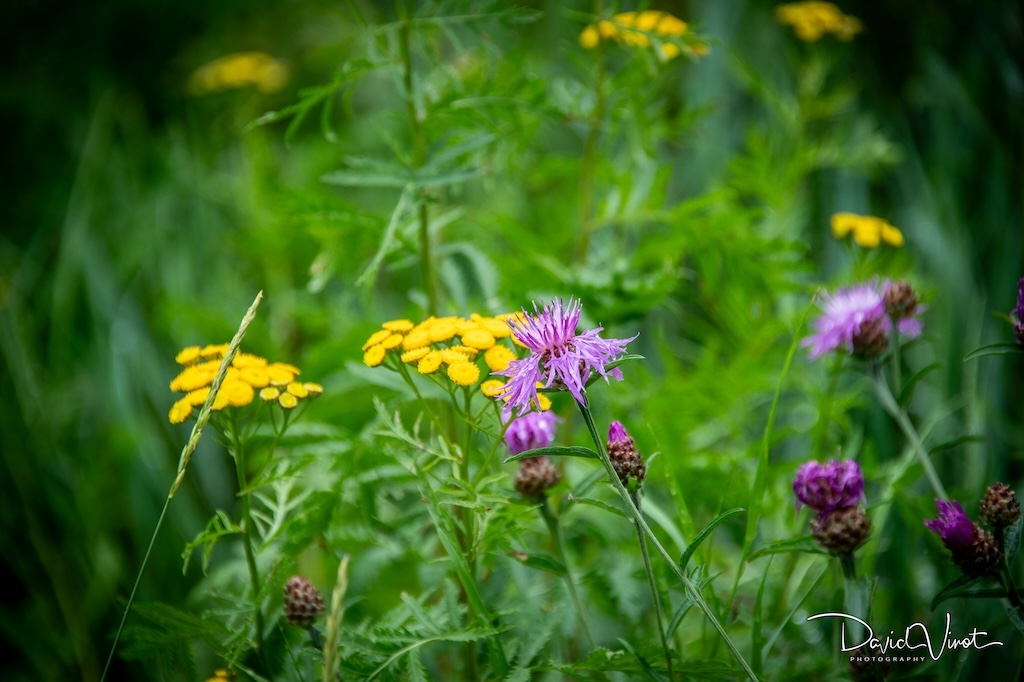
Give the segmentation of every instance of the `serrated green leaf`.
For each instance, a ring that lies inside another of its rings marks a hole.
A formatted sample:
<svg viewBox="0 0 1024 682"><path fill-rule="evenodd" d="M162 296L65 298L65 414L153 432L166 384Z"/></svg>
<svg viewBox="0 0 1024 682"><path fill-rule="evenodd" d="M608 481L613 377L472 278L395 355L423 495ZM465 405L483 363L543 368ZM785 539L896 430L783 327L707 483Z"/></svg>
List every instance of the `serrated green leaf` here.
<svg viewBox="0 0 1024 682"><path fill-rule="evenodd" d="M723 522L730 517L746 511L742 508L735 508L724 512L708 523L685 549L682 554L679 562L680 568L685 569L688 562L701 543Z"/></svg>

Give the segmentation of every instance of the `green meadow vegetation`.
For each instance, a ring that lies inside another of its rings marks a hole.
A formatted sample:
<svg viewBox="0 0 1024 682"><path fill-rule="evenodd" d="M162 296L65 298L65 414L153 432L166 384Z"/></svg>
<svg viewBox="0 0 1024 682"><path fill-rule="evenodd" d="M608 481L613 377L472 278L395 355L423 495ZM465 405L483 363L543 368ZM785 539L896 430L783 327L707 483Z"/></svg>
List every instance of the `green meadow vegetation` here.
<svg viewBox="0 0 1024 682"><path fill-rule="evenodd" d="M114 2L91 8L16 1L0 10L6 62L0 109L8 131L0 267L2 564L9 587L0 618L3 680L929 680L1018 679L1024 672L1020 497L1024 491L1024 18L1017 2L871 2L495 2L486 0Z"/></svg>

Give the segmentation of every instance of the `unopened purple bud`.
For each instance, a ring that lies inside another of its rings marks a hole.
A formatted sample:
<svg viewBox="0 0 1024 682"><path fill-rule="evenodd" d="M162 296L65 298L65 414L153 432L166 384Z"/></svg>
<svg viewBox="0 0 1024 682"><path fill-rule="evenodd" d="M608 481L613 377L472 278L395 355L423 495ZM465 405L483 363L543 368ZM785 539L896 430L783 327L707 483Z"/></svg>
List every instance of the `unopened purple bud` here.
<svg viewBox="0 0 1024 682"><path fill-rule="evenodd" d="M939 499L935 500L940 513L936 519L925 521L926 527L938 534L946 547L952 551L964 550L973 546L975 542L976 525L967 516L959 503L955 501L949 502Z"/></svg>
<svg viewBox="0 0 1024 682"><path fill-rule="evenodd" d="M862 471L854 460L832 460L824 464L815 461L807 462L798 469L793 485L793 489L798 501L797 509L802 502L817 512L818 516L822 517L837 509L855 506L863 497L864 479Z"/></svg>
<svg viewBox="0 0 1024 682"><path fill-rule="evenodd" d="M511 456L530 450L549 447L554 440L556 423L558 419L552 412L532 412L521 417L514 419L505 432L505 441Z"/></svg>
<svg viewBox="0 0 1024 682"><path fill-rule="evenodd" d="M609 429L608 440L609 443L613 443L627 439L629 435L623 424L618 421L613 421L610 425Z"/></svg>

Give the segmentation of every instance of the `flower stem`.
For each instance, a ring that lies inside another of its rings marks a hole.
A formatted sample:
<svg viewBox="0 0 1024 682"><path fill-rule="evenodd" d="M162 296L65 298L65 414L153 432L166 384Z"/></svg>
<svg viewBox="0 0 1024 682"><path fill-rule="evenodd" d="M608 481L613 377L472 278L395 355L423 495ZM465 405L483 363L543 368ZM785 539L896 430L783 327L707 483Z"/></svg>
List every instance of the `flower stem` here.
<svg viewBox="0 0 1024 682"><path fill-rule="evenodd" d="M245 474L245 447L239 437L234 411L231 413L231 436L235 457L236 470L240 497L242 502L242 518L241 527L243 538L243 544L253 597L255 629L255 648L257 656L265 672L269 673L270 669L267 665L262 639L263 631L263 621L260 600L260 581L253 548L252 537L252 528L251 501Z"/></svg>
<svg viewBox="0 0 1024 682"><path fill-rule="evenodd" d="M583 417L599 454L599 458L614 488L624 502L628 514L667 563L683 586L689 598L702 612L718 633L736 660L750 679L755 681L758 679L700 593L675 561L664 548L633 503L628 492L619 479L608 458L604 442L597 429L584 392L584 402L576 402Z"/></svg>
<svg viewBox="0 0 1024 682"><path fill-rule="evenodd" d="M665 656L667 672L669 679L673 679L673 673L671 653L669 648L664 625L660 596L655 579L645 536L638 524L634 524L637 532L639 543L647 577L652 596L656 614L658 630ZM630 495L633 504L639 513L641 513L641 499L640 492L636 491Z"/></svg>
<svg viewBox="0 0 1024 682"><path fill-rule="evenodd" d="M881 366L876 363L873 367L871 372L877 395L883 407L897 423L915 451L925 471L926 476L936 494L943 500L948 500L949 497L932 463L929 455L920 438L905 412L897 403L888 386L881 372Z"/></svg>
<svg viewBox="0 0 1024 682"><path fill-rule="evenodd" d="M413 148L413 167L418 170L426 161L426 137L416 105L410 44L411 18L403 0L398 0L396 9L399 17L403 22L399 35L399 48L404 72L403 81ZM418 198L418 226L421 274L428 302L427 313L434 316L437 311L437 296L434 279L429 230L429 221L427 205L422 194Z"/></svg>
<svg viewBox="0 0 1024 682"><path fill-rule="evenodd" d="M565 568L565 581L571 597L578 614L583 631L591 648L595 645L594 639L581 601L577 591L562 539L558 519L553 513L546 498L545 498L540 510L543 518L548 528L559 559Z"/></svg>

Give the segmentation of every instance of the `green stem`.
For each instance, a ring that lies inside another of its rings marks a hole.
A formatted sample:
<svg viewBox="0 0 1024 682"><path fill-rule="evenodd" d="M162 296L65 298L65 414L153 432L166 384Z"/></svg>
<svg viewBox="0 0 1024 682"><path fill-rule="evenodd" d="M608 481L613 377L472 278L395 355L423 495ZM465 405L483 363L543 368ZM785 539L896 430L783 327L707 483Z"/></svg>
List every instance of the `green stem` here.
<svg viewBox="0 0 1024 682"><path fill-rule="evenodd" d="M670 681L673 677L672 659L666 635L663 619L660 595L655 578L646 539L639 525L634 524L637 532L640 547L656 614L658 631L662 644L666 661L667 673ZM631 494L631 500L638 513L642 515L640 491Z"/></svg>
<svg viewBox="0 0 1024 682"><path fill-rule="evenodd" d="M836 357L829 369L830 376L827 392L821 410L820 421L820 425L815 436L813 452L821 454L825 448L831 416L832 408L840 374L843 358L841 354L836 354Z"/></svg>
<svg viewBox="0 0 1024 682"><path fill-rule="evenodd" d="M464 416L466 420L466 428L460 465L460 480L467 486L471 485L470 478L470 457L473 439L473 425L471 421L471 400L472 396L469 387L463 387L463 406ZM459 506L458 511L464 522L464 531L463 546L466 556L471 579L477 581L476 567L477 563L474 545L476 532L475 527L475 509ZM466 659L469 678L473 680L479 679L477 667L477 649L475 641L467 642Z"/></svg>
<svg viewBox="0 0 1024 682"><path fill-rule="evenodd" d="M558 519L551 510L546 496L540 509L543 518L548 528L559 559L563 564L565 571L565 581L578 614L583 631L591 648L596 645L581 601L578 595L562 539Z"/></svg>
<svg viewBox="0 0 1024 682"><path fill-rule="evenodd" d="M852 552L844 552L837 555L840 562L845 579L851 582L856 581L856 569Z"/></svg>
<svg viewBox="0 0 1024 682"><path fill-rule="evenodd" d="M628 492L622 484L608 458L604 442L598 432L584 392L584 403L577 403L599 455L600 460L613 486L625 504L626 509L635 524L640 528L657 551L668 564L683 586L689 598L702 612L718 633L736 660L750 679L756 681L758 679L700 593L681 569L676 561L670 556L634 505Z"/></svg>
<svg viewBox="0 0 1024 682"><path fill-rule="evenodd" d="M588 254L590 237L594 227L593 204L595 174L598 163L597 146L604 117L605 101L605 78L603 50L600 43L596 48L596 68L594 80L595 104L589 120L589 128L583 151L580 180L580 234L577 261L580 265L585 264ZM603 13L602 0L594 0L594 15L600 17Z"/></svg>
<svg viewBox="0 0 1024 682"><path fill-rule="evenodd" d="M929 455L920 438L905 412L900 408L892 394L882 374L880 365L875 363L871 372L877 395L883 407L897 423L910 443L923 467L927 478L936 494L943 500L948 500L949 497L932 463Z"/></svg>
<svg viewBox="0 0 1024 682"><path fill-rule="evenodd" d="M426 158L426 137L416 105L410 44L411 18L404 2L400 0L396 3L396 14L404 21L399 33L399 47L404 73L403 81L413 148L413 169L419 169L424 165ZM437 311L437 295L435 287L429 230L429 218L427 205L422 194L419 198L418 223L421 274L428 302L427 311L429 315L435 315Z"/></svg>
<svg viewBox="0 0 1024 682"><path fill-rule="evenodd" d="M240 496L242 503L242 520L241 527L243 538L243 545L253 596L255 628L255 649L264 671L269 673L270 669L266 661L262 638L263 634L263 621L260 603L260 583L258 569L256 564L252 541L252 528L251 501L245 474L245 448L238 436L238 431L234 411L231 413L231 437L235 455L236 471Z"/></svg>

